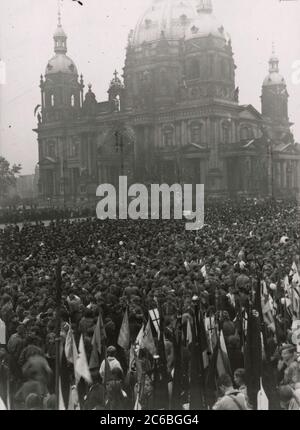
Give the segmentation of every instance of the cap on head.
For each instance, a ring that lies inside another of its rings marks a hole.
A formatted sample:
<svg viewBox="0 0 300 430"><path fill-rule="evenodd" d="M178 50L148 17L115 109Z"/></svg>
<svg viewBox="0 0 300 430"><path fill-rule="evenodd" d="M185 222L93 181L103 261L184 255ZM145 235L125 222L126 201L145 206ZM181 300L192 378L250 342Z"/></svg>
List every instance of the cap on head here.
<svg viewBox="0 0 300 430"><path fill-rule="evenodd" d="M116 348L113 346L109 346L107 349L107 354L111 356L115 355L116 353Z"/></svg>

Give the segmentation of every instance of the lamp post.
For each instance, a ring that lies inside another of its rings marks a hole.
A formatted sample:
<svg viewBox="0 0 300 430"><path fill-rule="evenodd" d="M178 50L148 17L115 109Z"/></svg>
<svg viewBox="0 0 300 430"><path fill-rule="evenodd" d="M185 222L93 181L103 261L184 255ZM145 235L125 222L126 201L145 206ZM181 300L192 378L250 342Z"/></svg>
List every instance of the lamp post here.
<svg viewBox="0 0 300 430"><path fill-rule="evenodd" d="M267 190L268 196L274 198L274 173L273 164L274 155L273 146L273 142L270 136L268 131L267 126L263 125L261 128L262 135L266 142L267 146Z"/></svg>
<svg viewBox="0 0 300 430"><path fill-rule="evenodd" d="M268 174L270 183L269 188L269 193L271 196L273 200L274 198L274 160L273 143L271 139L269 137L268 140L268 156L269 160L268 167Z"/></svg>
<svg viewBox="0 0 300 430"><path fill-rule="evenodd" d="M192 364L193 369L191 371L191 378L195 378L195 381L192 381L193 391L195 391L194 396L191 395L191 410L200 408L202 411L207 409L205 388L204 371L203 351L201 327L200 318L202 318L202 314L200 306L200 298L197 296L193 296L192 301L194 306L193 327L192 326L193 334L193 348L192 354L195 356L191 359L197 361L193 366Z"/></svg>

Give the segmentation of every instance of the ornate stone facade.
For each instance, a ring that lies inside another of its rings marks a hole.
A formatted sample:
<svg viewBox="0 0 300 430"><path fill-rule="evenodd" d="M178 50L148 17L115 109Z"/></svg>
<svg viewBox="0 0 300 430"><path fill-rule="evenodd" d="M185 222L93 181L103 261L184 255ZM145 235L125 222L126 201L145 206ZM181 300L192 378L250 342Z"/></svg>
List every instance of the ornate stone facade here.
<svg viewBox="0 0 300 430"><path fill-rule="evenodd" d="M152 5L139 20L135 29L129 36L123 79L115 72L109 87L107 101L98 102L90 84L84 98L83 76L79 79L76 66L67 55L67 38L60 21L55 35L55 55L47 65L45 77L41 77L42 106L37 130L39 147L40 181L40 197L58 202L75 202L95 199L96 186L102 183L116 184L121 174L127 174L129 182L154 183L205 183L206 196L217 197L245 195L289 197L296 194L300 173L300 151L291 134L288 116L288 95L285 81L279 73L279 61L273 52L270 62L270 71L263 84L262 95L262 114L250 105L239 105L239 90L235 84L235 67L231 41L224 29L214 17L211 0L154 0Z"/></svg>

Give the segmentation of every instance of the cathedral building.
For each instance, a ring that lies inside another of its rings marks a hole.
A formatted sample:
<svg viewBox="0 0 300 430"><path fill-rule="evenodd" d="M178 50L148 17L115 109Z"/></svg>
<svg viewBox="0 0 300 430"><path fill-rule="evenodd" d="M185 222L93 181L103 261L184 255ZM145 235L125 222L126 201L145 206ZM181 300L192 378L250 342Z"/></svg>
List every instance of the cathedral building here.
<svg viewBox="0 0 300 430"><path fill-rule="evenodd" d="M39 192L41 199L66 204L95 201L97 187L102 183L118 184L118 177L126 174L129 183L176 183L205 184L205 195L211 197L291 197L296 195L300 176L300 146L294 142L288 112L288 93L286 83L279 70L279 60L273 51L269 64L269 70L262 86L261 113L250 105L239 105L239 90L235 82L235 64L231 40L213 13L212 0L153 0L150 8L146 10L129 36L124 70L121 78L116 71L109 85L107 101L98 102L90 83L87 90L75 64L67 54L67 36L62 26L60 14L54 38L54 55L47 64L45 74L40 80L41 104L36 131L38 136L40 177Z"/></svg>

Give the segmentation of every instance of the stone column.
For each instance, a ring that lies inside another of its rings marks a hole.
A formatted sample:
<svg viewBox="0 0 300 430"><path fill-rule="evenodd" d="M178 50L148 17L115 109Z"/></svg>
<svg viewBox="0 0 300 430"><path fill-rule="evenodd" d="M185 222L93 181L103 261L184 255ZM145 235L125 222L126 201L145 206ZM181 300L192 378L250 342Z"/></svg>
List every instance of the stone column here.
<svg viewBox="0 0 300 430"><path fill-rule="evenodd" d="M285 161L283 161L283 188L286 188L287 186L287 162Z"/></svg>

